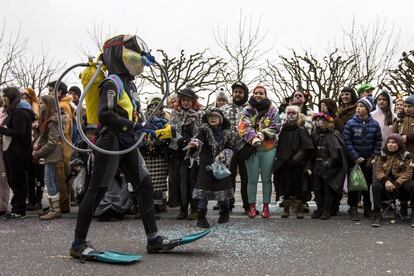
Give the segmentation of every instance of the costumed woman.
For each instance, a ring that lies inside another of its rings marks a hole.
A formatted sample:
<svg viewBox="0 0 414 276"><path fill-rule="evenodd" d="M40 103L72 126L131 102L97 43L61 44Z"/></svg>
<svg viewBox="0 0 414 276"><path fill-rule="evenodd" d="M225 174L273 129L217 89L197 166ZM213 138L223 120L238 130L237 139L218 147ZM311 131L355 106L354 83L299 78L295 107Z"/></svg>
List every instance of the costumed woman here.
<svg viewBox="0 0 414 276"><path fill-rule="evenodd" d="M187 87L177 92L178 98L174 104L174 108L171 115L170 122L171 126L176 128L177 139L173 139L170 144L170 148L172 149L173 166L170 167L170 195L174 197L179 197L180 205L180 211L176 219L186 219L193 220L197 219L197 204L196 200L192 200L192 191L195 184L198 168L196 165L190 168L188 160L185 160L185 151L182 150L190 143L191 139L197 135L199 126L200 126L202 117L201 104L197 101L198 97L195 92L191 87ZM187 212L190 204L190 213Z"/></svg>
<svg viewBox="0 0 414 276"><path fill-rule="evenodd" d="M312 153L314 148L310 135L304 126L305 119L298 106L294 105L286 108L287 120L283 126L279 135L279 141L277 147L277 158L274 165L275 176L280 186L281 194L284 196L283 205L284 210L282 216L284 218L288 218L291 204L294 199L296 212L296 216L299 220L304 217L304 213L303 202L309 192L309 189L305 173L305 168Z"/></svg>
<svg viewBox="0 0 414 276"><path fill-rule="evenodd" d="M188 146L189 150L189 157L191 165L195 162L199 163L199 168L197 181L193 190L193 198L198 199L198 209L197 226L203 228L209 228L210 226L206 218L208 200L217 200L220 207L220 216L217 223L226 223L229 219L229 201L233 196L233 192L231 180L231 172L222 166L229 168L233 152L231 151L232 146L231 141L232 139L229 121L224 117L222 111L216 108L207 111L203 117L203 123L200 127L197 136L193 138ZM221 173L227 171L227 175ZM214 165L220 165L221 168L217 166Z"/></svg>

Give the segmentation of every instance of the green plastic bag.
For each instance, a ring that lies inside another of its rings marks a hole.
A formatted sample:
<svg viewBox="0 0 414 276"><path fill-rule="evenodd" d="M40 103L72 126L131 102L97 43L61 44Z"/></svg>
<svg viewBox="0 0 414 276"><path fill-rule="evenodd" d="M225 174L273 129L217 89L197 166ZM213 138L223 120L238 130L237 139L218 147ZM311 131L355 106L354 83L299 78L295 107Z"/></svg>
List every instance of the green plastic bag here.
<svg viewBox="0 0 414 276"><path fill-rule="evenodd" d="M349 182L348 192L359 191L367 191L368 189L366 180L360 167L357 163L352 169L351 172Z"/></svg>

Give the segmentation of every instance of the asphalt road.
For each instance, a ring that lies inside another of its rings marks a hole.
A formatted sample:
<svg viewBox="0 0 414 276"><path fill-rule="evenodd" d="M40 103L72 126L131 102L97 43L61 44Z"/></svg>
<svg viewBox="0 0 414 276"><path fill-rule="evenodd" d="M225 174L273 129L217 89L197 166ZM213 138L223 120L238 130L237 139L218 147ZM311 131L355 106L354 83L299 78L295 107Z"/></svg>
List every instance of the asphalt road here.
<svg viewBox="0 0 414 276"><path fill-rule="evenodd" d="M145 250L145 236L141 221L131 218L116 222L92 222L89 238L97 249L133 252L143 255L143 260L138 263L126 266L91 263L82 264L78 261L67 257L75 226L76 214L69 214L60 219L46 222L40 221L35 213L29 213L29 218L11 221L0 221L0 275L196 275L362 275L403 275L414 274L414 230L406 224L398 224L392 225L386 222L378 229L372 228L368 219L355 224L349 220L343 205L341 216L325 221L310 219L308 215L303 221L292 217L285 219L280 219L281 208L271 205L272 216L268 219L257 218L250 219L243 215L240 206L231 216L231 221L227 224L218 226L205 238L192 244L178 248L168 254L148 255ZM201 230L195 227L195 221L178 221L174 219L178 209L170 209L168 213L163 213L158 223L161 233L171 237L176 237ZM219 214L210 208L208 216L210 222L215 225ZM315 206L311 204L312 211Z"/></svg>

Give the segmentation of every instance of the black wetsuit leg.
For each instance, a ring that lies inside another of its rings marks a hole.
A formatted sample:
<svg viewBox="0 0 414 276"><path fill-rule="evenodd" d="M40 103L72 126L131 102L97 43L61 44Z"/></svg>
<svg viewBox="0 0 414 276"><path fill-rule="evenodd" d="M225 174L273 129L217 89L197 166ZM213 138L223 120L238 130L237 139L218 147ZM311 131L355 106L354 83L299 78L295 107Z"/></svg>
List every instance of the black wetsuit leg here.
<svg viewBox="0 0 414 276"><path fill-rule="evenodd" d="M144 164L144 160L137 149L126 154L121 157L120 166L122 170L125 174L133 186L140 206L141 217L143 222L146 234L152 234L157 232L157 226L156 221L155 208L153 202L153 187L150 175L140 175L140 171L142 173L147 170L143 168Z"/></svg>
<svg viewBox="0 0 414 276"><path fill-rule="evenodd" d="M87 236L89 228L95 209L103 197L119 166L119 155L108 155L97 152L94 151L94 160L92 174L87 191L79 207L76 227L75 232L75 240L85 240ZM98 139L96 145L101 148L109 150L118 150L118 142L114 135L108 132L104 132Z"/></svg>

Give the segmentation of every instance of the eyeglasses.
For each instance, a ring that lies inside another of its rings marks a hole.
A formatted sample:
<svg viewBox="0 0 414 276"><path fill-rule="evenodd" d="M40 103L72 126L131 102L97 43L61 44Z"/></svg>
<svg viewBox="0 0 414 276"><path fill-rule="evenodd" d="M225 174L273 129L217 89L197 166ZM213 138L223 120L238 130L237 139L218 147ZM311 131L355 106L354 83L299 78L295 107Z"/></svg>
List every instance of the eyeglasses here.
<svg viewBox="0 0 414 276"><path fill-rule="evenodd" d="M296 98L300 98L304 96L301 94L295 94L294 97Z"/></svg>
<svg viewBox="0 0 414 276"><path fill-rule="evenodd" d="M297 114L297 112L291 111L287 112L288 115L293 115Z"/></svg>

